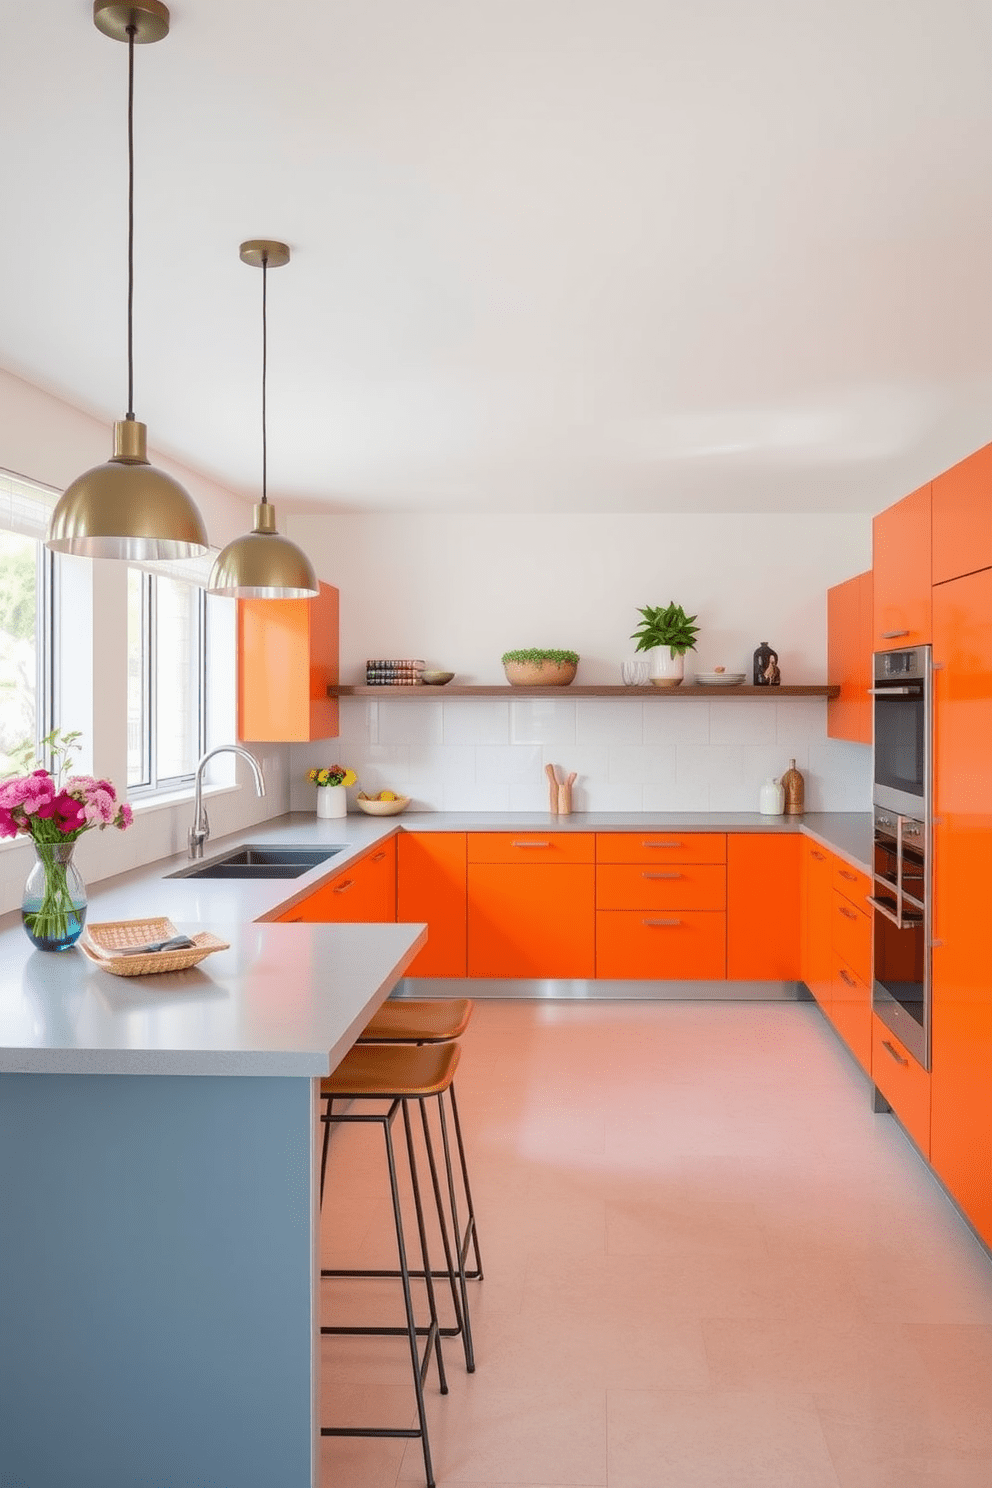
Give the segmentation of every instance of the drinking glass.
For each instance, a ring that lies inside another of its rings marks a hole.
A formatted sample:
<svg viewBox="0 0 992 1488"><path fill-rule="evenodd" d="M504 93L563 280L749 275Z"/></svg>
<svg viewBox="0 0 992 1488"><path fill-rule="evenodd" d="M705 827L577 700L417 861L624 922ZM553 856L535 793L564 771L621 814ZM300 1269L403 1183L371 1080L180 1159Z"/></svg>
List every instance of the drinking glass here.
<svg viewBox="0 0 992 1488"><path fill-rule="evenodd" d="M621 676L623 684L627 686L643 686L647 684L648 678L648 666L647 661L639 660L624 660L621 664Z"/></svg>

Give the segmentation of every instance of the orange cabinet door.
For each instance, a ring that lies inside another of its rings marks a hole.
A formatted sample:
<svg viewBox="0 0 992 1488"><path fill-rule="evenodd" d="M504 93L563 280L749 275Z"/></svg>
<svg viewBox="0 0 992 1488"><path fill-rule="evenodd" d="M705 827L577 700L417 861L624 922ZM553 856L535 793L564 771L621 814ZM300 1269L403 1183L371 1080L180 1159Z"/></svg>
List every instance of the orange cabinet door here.
<svg viewBox="0 0 992 1488"><path fill-rule="evenodd" d="M930 482L873 518L873 614L874 650L881 651L925 644L931 641L931 487Z"/></svg>
<svg viewBox="0 0 992 1488"><path fill-rule="evenodd" d="M596 837L596 859L598 863L622 864L627 863L724 863L726 859L726 835L721 833L692 832L688 833L599 833Z"/></svg>
<svg viewBox="0 0 992 1488"><path fill-rule="evenodd" d="M390 839L375 848L351 867L324 884L285 917L313 923L336 922L377 922L395 919L396 898L395 893L396 862L395 839Z"/></svg>
<svg viewBox="0 0 992 1488"><path fill-rule="evenodd" d="M797 980L803 975L800 962L802 838L798 834L729 834L727 840L727 977L732 980Z"/></svg>
<svg viewBox="0 0 992 1488"><path fill-rule="evenodd" d="M840 687L840 696L827 700L827 736L870 744L872 740L872 712L870 699L872 651L872 572L868 571L827 590L827 682Z"/></svg>
<svg viewBox="0 0 992 1488"><path fill-rule="evenodd" d="M465 833L401 832L397 842L397 919L402 922L427 922L429 941L408 968L407 976L465 977L466 973L467 861Z"/></svg>
<svg viewBox="0 0 992 1488"><path fill-rule="evenodd" d="M726 971L726 918L723 912L683 910L649 911L599 911L596 918L596 975L600 978L638 979L711 980L724 979Z"/></svg>
<svg viewBox="0 0 992 1488"><path fill-rule="evenodd" d="M593 863L595 856L595 839L592 833L492 832L473 832L468 835L467 844L468 863L532 863L536 864Z"/></svg>
<svg viewBox="0 0 992 1488"><path fill-rule="evenodd" d="M929 1158L931 1153L931 1089L930 1074L910 1055L898 1037L872 1012L872 1059L871 1070L873 1082L925 1157Z"/></svg>
<svg viewBox="0 0 992 1488"><path fill-rule="evenodd" d="M832 934L833 878L837 859L825 848L807 840L805 846L805 933L803 979L821 1009L829 1016L833 998L834 967L833 963Z"/></svg>
<svg viewBox="0 0 992 1488"><path fill-rule="evenodd" d="M934 590L935 729L934 944L932 955L932 1162L937 1172L987 1245L992 1245L992 991L988 967L987 927L989 866L992 861L992 570L944 583Z"/></svg>
<svg viewBox="0 0 992 1488"><path fill-rule="evenodd" d="M933 581L935 585L992 566L992 445L987 445L933 481L932 486L933 518Z"/></svg>
<svg viewBox="0 0 992 1488"><path fill-rule="evenodd" d="M872 921L867 911L857 907L835 889L833 897L832 934L832 947L835 953L866 985L871 981Z"/></svg>
<svg viewBox="0 0 992 1488"><path fill-rule="evenodd" d="M467 964L469 977L542 978L548 977L587 978L595 976L594 864L529 860L508 863L468 862Z"/></svg>
<svg viewBox="0 0 992 1488"><path fill-rule="evenodd" d="M327 687L338 683L338 589L321 583L318 597L308 600L241 600L237 601L238 668L238 739L246 741L296 742L336 737L339 732L338 700L327 697Z"/></svg>
<svg viewBox="0 0 992 1488"><path fill-rule="evenodd" d="M858 977L850 967L837 956L835 964L830 1016L836 1031L866 1073L870 1075L872 1068L872 1016L870 983Z"/></svg>
<svg viewBox="0 0 992 1488"><path fill-rule="evenodd" d="M598 910L627 910L663 908L724 911L726 904L726 868L721 864L599 864L596 876L596 901Z"/></svg>

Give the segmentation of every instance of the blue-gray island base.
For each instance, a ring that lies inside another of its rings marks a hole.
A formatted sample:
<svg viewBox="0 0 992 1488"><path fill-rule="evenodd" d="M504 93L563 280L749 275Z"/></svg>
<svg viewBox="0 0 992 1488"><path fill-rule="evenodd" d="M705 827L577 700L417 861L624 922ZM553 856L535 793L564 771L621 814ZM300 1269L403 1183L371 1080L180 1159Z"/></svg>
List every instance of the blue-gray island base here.
<svg viewBox="0 0 992 1488"><path fill-rule="evenodd" d="M223 929L233 948L212 958L198 974L125 980L91 969L76 952L44 956L4 934L0 1000L3 1053L0 1059L0 1483L26 1488L312 1488L318 1481L317 1163L314 1138L319 1077L335 1065L426 938L422 926L231 926ZM105 1064L115 1073L81 1073Z"/></svg>

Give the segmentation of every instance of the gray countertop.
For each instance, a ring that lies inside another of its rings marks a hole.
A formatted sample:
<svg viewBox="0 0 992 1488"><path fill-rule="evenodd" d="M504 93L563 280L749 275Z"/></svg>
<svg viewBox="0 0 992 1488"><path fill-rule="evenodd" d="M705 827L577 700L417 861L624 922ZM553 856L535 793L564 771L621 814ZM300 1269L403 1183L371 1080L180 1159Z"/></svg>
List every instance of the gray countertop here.
<svg viewBox="0 0 992 1488"><path fill-rule="evenodd" d="M768 817L753 813L576 813L563 818L544 813L424 813L382 818L351 815L342 820L320 820L310 813L290 814L208 844L206 860L246 843L332 845L341 851L296 880L196 880L169 876L191 865L183 854L90 885L89 922L165 916L190 934L207 927L231 945L186 972L124 979L99 970L77 949L53 954L33 950L15 913L0 919L0 1072L138 1074L322 1075L330 1071L426 939L425 926L396 924L276 924L274 918L396 831L635 831L802 832L864 871L870 871L871 817L869 813L811 813L801 817Z"/></svg>

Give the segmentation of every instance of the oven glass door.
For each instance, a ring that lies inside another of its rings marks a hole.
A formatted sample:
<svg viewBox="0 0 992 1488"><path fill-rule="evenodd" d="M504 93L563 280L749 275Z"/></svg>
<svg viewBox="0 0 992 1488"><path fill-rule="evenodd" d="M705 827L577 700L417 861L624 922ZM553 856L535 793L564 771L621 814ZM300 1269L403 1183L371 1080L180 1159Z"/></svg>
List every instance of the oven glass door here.
<svg viewBox="0 0 992 1488"><path fill-rule="evenodd" d="M923 686L887 690L876 683L874 702L874 784L907 796L924 801L927 789L926 706Z"/></svg>
<svg viewBox="0 0 992 1488"><path fill-rule="evenodd" d="M874 849L873 1009L923 1067L929 1068L929 966L926 867L924 849L923 823L903 820L903 829L912 835L903 838L900 875L896 838L876 825Z"/></svg>

